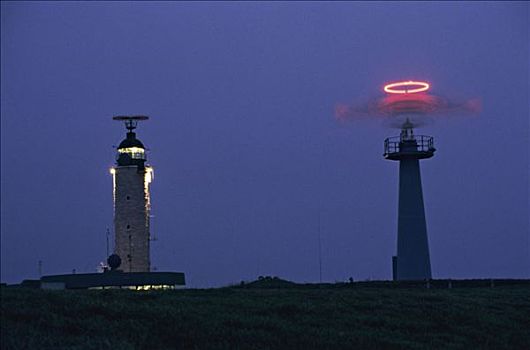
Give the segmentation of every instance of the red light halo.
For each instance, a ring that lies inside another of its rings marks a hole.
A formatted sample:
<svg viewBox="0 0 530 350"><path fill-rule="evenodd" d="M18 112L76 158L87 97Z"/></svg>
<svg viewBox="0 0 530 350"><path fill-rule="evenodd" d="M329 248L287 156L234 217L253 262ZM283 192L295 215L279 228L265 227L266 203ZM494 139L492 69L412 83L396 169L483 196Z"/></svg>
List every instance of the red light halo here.
<svg viewBox="0 0 530 350"><path fill-rule="evenodd" d="M384 91L391 94L406 94L422 92L428 90L430 86L427 82L415 81L404 81L398 82L388 84L384 86ZM396 89L394 88L404 87L404 89ZM411 86L416 88L409 89Z"/></svg>

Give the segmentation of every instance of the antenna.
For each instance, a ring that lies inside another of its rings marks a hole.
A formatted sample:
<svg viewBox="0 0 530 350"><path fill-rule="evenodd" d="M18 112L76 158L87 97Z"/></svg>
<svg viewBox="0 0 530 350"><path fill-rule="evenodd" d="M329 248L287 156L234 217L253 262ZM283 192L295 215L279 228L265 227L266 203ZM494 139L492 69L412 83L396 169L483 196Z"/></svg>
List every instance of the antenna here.
<svg viewBox="0 0 530 350"><path fill-rule="evenodd" d="M110 231L108 227L107 226L106 235L106 257L110 256L109 255L109 239Z"/></svg>
<svg viewBox="0 0 530 350"><path fill-rule="evenodd" d="M137 128L138 121L142 121L147 120L150 118L147 116L141 115L138 115L134 116L115 116L111 119L118 121L123 121L127 130L130 132L134 132L132 131Z"/></svg>
<svg viewBox="0 0 530 350"><path fill-rule="evenodd" d="M317 203L318 213L318 223L317 227L318 241L318 253L319 275L319 283L322 284L322 257L321 226L322 204L322 187L318 191L318 199ZM319 170L318 175L322 180L323 163L323 159L325 150L326 142L324 141L322 145L319 157Z"/></svg>
<svg viewBox="0 0 530 350"><path fill-rule="evenodd" d="M151 235L150 233L149 240L150 241L157 241L158 239L156 232L155 232ZM150 220L150 224L152 222L151 219L155 217L155 215L149 215ZM151 225L152 227L152 224Z"/></svg>
<svg viewBox="0 0 530 350"><path fill-rule="evenodd" d="M319 283L322 283L322 264L321 237L321 212L319 207L318 220L318 240L319 260Z"/></svg>

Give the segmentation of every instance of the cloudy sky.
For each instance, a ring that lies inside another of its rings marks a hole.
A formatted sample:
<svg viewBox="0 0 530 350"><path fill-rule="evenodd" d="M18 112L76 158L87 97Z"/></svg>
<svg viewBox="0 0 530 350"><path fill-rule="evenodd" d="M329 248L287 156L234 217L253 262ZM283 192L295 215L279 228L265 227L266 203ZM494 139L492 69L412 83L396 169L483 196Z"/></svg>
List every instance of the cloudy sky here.
<svg viewBox="0 0 530 350"><path fill-rule="evenodd" d="M160 271L185 271L190 287L220 286L269 274L300 282L319 281L318 217L320 224L323 281L391 279L391 256L395 254L397 229L398 164L382 158L384 138L400 133L379 119L341 123L334 118L335 106L379 97L383 83L403 79L429 80L434 94L456 99L481 98L484 110L477 116L440 117L418 132L435 136L436 157L421 162L433 278L530 278L529 233L529 9L528 3L492 2L479 3L259 2L1 2L1 281L11 283L38 277L38 260L44 274L93 272L106 255L105 231L112 226L112 180L108 169L114 164L114 148L124 136L124 127L111 119L116 114L146 114L152 117L138 128L138 137L147 145L156 176L152 186L153 231L152 264Z"/></svg>

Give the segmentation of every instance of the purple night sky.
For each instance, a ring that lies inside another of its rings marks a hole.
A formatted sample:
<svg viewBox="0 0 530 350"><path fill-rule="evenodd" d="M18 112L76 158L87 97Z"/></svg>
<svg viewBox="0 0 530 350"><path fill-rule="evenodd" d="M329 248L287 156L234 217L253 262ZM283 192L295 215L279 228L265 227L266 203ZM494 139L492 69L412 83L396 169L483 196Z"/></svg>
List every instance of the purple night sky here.
<svg viewBox="0 0 530 350"><path fill-rule="evenodd" d="M378 97L383 83L407 78L431 81L433 93L462 99L480 97L484 110L473 117L440 117L417 133L435 136L436 156L421 163L433 278L530 278L529 229L529 4L522 2L383 3L259 2L1 2L1 282L13 283L38 277L38 260L43 260L42 274L93 272L106 256L106 227L112 228L112 179L108 169L114 164L114 148L125 137L125 128L110 117L120 114L148 114L152 119L138 126L138 136L150 150L148 161L155 169L152 195L153 223L152 264L159 271L184 271L190 287L220 286L268 274L299 282L318 282L318 220L321 216L322 271L324 281L391 279L391 256L395 253L397 233L398 163L383 160L383 140L400 132L386 127L381 120L340 123L334 117L335 105Z"/></svg>

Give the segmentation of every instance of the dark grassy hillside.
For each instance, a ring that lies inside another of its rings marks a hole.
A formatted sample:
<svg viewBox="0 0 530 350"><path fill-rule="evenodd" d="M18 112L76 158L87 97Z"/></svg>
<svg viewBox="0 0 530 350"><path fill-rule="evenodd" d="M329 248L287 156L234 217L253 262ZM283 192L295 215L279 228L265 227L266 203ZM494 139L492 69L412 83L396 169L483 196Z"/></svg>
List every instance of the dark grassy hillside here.
<svg viewBox="0 0 530 350"><path fill-rule="evenodd" d="M316 287L281 283L277 288L268 288L262 283L235 288L142 292L119 290L89 291L47 291L19 288L1 288L1 349L10 349L225 349L415 349L430 348L449 349L453 348L530 349L530 288L526 285L445 289L405 288L390 288L388 284L358 284Z"/></svg>

